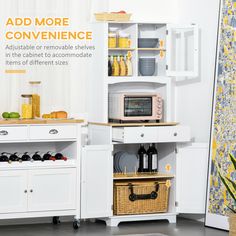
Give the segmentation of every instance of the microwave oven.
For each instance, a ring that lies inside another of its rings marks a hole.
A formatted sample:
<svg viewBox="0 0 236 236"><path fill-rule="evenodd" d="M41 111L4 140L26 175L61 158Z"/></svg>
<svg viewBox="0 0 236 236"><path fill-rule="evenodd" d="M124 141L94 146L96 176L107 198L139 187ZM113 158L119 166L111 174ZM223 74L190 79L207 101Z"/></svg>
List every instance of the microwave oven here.
<svg viewBox="0 0 236 236"><path fill-rule="evenodd" d="M154 93L109 93L109 120L112 121L149 121L154 120L159 122L162 118L163 111L162 110L162 98L160 94Z"/></svg>

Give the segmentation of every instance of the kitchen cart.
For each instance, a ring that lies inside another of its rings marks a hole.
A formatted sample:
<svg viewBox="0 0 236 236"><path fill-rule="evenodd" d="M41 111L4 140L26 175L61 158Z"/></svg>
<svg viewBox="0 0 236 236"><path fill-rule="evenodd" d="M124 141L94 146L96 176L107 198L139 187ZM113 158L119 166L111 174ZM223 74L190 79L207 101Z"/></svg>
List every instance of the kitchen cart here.
<svg viewBox="0 0 236 236"><path fill-rule="evenodd" d="M0 199L0 219L32 218L33 217L53 217L53 224L59 223L59 217L73 215L74 219L73 226L75 229L79 227L80 211L80 174L81 142L81 130L82 120L62 120L58 121L54 120L0 120L0 152L11 153L17 152L18 154L26 152L32 155L35 152L46 153L49 151L53 153L57 152L62 153L68 159L59 160L31 161L33 160L23 161L0 162L0 186L1 190Z"/></svg>

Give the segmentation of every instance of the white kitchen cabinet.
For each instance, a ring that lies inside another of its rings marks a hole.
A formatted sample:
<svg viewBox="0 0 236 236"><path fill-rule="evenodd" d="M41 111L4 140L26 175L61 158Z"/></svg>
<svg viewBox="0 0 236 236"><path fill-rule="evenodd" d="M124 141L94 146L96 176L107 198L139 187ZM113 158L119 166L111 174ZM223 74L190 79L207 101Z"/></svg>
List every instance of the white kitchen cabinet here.
<svg viewBox="0 0 236 236"><path fill-rule="evenodd" d="M174 77L197 77L199 73L199 30L197 25L193 24L185 25L181 25L167 24L167 41L166 45L167 49L166 57L167 61L167 76Z"/></svg>
<svg viewBox="0 0 236 236"><path fill-rule="evenodd" d="M27 126L11 126L13 127L7 126L0 127L0 142L15 141L19 141L26 140L27 138L28 132L27 134L28 130Z"/></svg>
<svg viewBox="0 0 236 236"><path fill-rule="evenodd" d="M196 144L182 146L178 147L176 157L177 172L176 175L176 192L177 212L181 213L192 214L205 214L206 191L207 183L208 156L209 147L207 143L194 143Z"/></svg>
<svg viewBox="0 0 236 236"><path fill-rule="evenodd" d="M126 143L150 143L155 142L153 143L159 142L157 143L168 142L186 142L190 141L190 128L187 126L181 126L177 125L179 126L171 126L159 127L155 126L145 127L146 126L140 127L113 127L112 130L112 140L117 142Z"/></svg>
<svg viewBox="0 0 236 236"><path fill-rule="evenodd" d="M113 194L113 166L112 149L112 145L89 145L83 147L82 151L82 155L81 172L82 172L81 179L81 218L86 218L107 217L112 216Z"/></svg>
<svg viewBox="0 0 236 236"><path fill-rule="evenodd" d="M5 213L9 213L26 212L27 210L27 195L28 191L27 178L27 172L23 170L18 170L16 171L0 171L0 187L1 191L0 196L0 214Z"/></svg>
<svg viewBox="0 0 236 236"><path fill-rule="evenodd" d="M28 187L29 191L28 204L28 211L42 211L63 210L76 209L76 183L77 185L76 178L76 168L65 168L67 169L33 170L29 171L29 178Z"/></svg>
<svg viewBox="0 0 236 236"><path fill-rule="evenodd" d="M9 126L8 121L1 121L0 128L1 133L0 138L0 148L1 152L10 153L17 153L19 156L27 151L31 156L38 151L42 158L45 153L50 152L53 156L57 153L63 153L64 160L22 161L0 162L0 186L1 190L0 199L0 219L28 218L35 217L53 217L53 222L57 224L59 216L74 216L75 220L72 225L75 229L79 227L80 211L80 183L81 137L81 124L83 121L78 120L55 121L51 124L44 121L36 120L34 124L32 120L28 125L26 121L19 121L15 124Z"/></svg>

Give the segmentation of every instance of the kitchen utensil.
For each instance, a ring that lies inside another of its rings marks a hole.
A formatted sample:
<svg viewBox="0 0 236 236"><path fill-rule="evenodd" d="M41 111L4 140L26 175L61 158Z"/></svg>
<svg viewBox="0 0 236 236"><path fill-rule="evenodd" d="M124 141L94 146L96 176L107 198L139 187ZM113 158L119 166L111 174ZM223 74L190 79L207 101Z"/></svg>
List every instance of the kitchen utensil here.
<svg viewBox="0 0 236 236"><path fill-rule="evenodd" d="M155 58L139 58L139 71L142 76L153 76L156 70L156 63Z"/></svg>

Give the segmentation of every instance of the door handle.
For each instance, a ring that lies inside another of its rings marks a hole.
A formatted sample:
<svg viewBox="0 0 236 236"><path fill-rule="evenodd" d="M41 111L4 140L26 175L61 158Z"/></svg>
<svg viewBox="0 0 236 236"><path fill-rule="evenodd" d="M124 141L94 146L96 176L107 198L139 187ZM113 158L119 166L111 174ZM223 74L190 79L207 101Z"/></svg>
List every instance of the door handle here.
<svg viewBox="0 0 236 236"><path fill-rule="evenodd" d="M51 129L49 132L49 134L58 134L60 132L56 129Z"/></svg>
<svg viewBox="0 0 236 236"><path fill-rule="evenodd" d="M5 130L1 130L0 133L0 135L4 136L8 135L8 131Z"/></svg>

